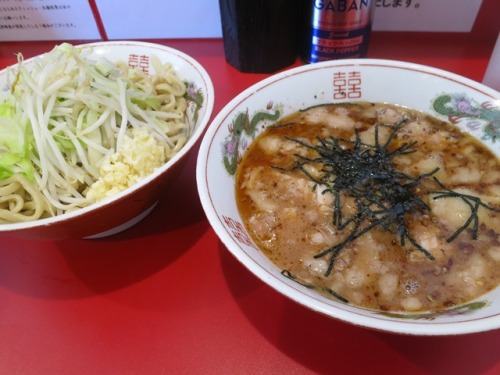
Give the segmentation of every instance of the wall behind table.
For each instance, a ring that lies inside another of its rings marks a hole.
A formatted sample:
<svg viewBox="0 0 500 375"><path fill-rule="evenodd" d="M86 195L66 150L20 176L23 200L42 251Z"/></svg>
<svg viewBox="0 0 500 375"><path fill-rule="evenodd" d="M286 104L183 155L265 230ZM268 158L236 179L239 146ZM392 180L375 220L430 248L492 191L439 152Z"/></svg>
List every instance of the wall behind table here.
<svg viewBox="0 0 500 375"><path fill-rule="evenodd" d="M207 38L220 38L222 34L221 30L218 0L202 0L182 2L171 0L144 0L133 2L118 0L0 0L0 41L28 41L144 39ZM403 33L408 32L452 34L464 37L496 38L500 30L500 22L497 17L500 12L500 0L374 0L376 5L373 29L377 32ZM360 0L315 0L319 4L337 7L340 1L359 3Z"/></svg>

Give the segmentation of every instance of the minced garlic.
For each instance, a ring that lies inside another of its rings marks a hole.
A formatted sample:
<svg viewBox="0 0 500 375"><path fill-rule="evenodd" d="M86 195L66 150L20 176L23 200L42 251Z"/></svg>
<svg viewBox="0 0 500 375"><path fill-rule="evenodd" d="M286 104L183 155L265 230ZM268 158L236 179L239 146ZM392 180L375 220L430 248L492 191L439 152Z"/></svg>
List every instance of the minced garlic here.
<svg viewBox="0 0 500 375"><path fill-rule="evenodd" d="M90 201L98 201L116 194L124 190L134 184L141 179L149 175L165 163L166 159L164 147L160 145L153 136L144 129L133 129L130 135L125 135L120 149L115 153L106 158L102 164L99 171L101 177L89 189L86 196Z"/></svg>

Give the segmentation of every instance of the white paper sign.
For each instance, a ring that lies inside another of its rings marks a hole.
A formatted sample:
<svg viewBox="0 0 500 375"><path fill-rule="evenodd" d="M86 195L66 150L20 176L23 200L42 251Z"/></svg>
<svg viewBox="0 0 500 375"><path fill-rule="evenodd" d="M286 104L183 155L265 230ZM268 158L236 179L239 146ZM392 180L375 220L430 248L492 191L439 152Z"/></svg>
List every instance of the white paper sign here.
<svg viewBox="0 0 500 375"><path fill-rule="evenodd" d="M486 71L483 79L483 83L488 86L500 92L500 34L499 34L495 45Z"/></svg>
<svg viewBox="0 0 500 375"><path fill-rule="evenodd" d="M380 31L405 31L428 32L470 32L472 28L482 2L482 0L376 0L374 17L373 30Z"/></svg>
<svg viewBox="0 0 500 375"><path fill-rule="evenodd" d="M188 38L217 38L222 36L220 20L219 0L176 1L172 0L141 0L133 3L120 0L96 0L96 4L103 23L108 39L124 39L131 38L135 39Z"/></svg>
<svg viewBox="0 0 500 375"><path fill-rule="evenodd" d="M53 40L97 40L101 39L91 8L87 0L0 0L0 41L30 41Z"/></svg>

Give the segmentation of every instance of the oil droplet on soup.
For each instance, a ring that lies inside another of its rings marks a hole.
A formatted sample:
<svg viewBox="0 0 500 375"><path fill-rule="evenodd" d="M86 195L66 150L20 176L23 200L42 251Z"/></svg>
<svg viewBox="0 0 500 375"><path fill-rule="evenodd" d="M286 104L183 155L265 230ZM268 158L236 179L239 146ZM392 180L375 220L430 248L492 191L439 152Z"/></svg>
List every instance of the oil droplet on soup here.
<svg viewBox="0 0 500 375"><path fill-rule="evenodd" d="M330 297L335 296L354 305L384 311L438 311L470 301L495 288L500 282L500 163L497 157L477 140L452 125L415 110L385 104L360 102L317 106L290 115L267 129L258 136L244 155L236 175L236 193L239 210L248 231L260 249L288 276Z"/></svg>

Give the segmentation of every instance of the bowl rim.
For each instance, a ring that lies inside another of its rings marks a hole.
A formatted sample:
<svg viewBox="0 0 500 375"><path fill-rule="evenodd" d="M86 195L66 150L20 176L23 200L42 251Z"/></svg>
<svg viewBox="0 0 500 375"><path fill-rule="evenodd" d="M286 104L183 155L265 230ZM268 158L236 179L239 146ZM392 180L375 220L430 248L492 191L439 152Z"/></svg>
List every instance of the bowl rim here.
<svg viewBox="0 0 500 375"><path fill-rule="evenodd" d="M335 60L300 66L283 71L266 78L249 87L236 96L223 107L212 121L203 138L198 154L196 176L199 197L208 220L217 236L231 254L252 273L265 283L286 297L312 310L333 318L355 325L378 331L425 336L452 335L476 333L500 328L500 312L494 315L471 320L455 322L411 321L380 316L369 316L349 310L338 308L321 301L324 297L315 298L300 292L296 294L297 287L291 285L284 280L279 280L260 265L256 260L249 256L229 234L223 224L223 220L213 205L207 178L207 171L209 156L217 147L213 144L214 138L222 126L225 119L248 97L270 85L294 75L310 71L340 67L371 66L406 69L420 73L433 75L459 83L482 93L496 100L500 100L499 92L473 80L445 70L415 63L395 60L379 59L346 59L344 60ZM371 311L360 308L360 311L371 312Z"/></svg>
<svg viewBox="0 0 500 375"><path fill-rule="evenodd" d="M209 123L212 116L215 101L214 94L214 86L211 78L206 69L195 59L186 53L169 46L150 42L127 40L119 40L115 41L103 41L78 44L73 45L78 48L137 47L161 51L175 56L186 62L194 68L199 74L202 79L207 90L204 106L206 109L206 113L204 117L199 119L199 124L186 143L173 158L168 161L149 175L145 177L126 189L112 196L91 204L80 209L55 216L31 221L15 223L6 223L0 224L0 233L19 232L37 228L50 226L70 219L74 219L105 207L110 206L139 190L157 178L162 175L186 155L198 141L204 133ZM23 63L28 63L42 56L47 52L25 59ZM6 71L17 66L17 63L0 69L0 74L5 74Z"/></svg>

